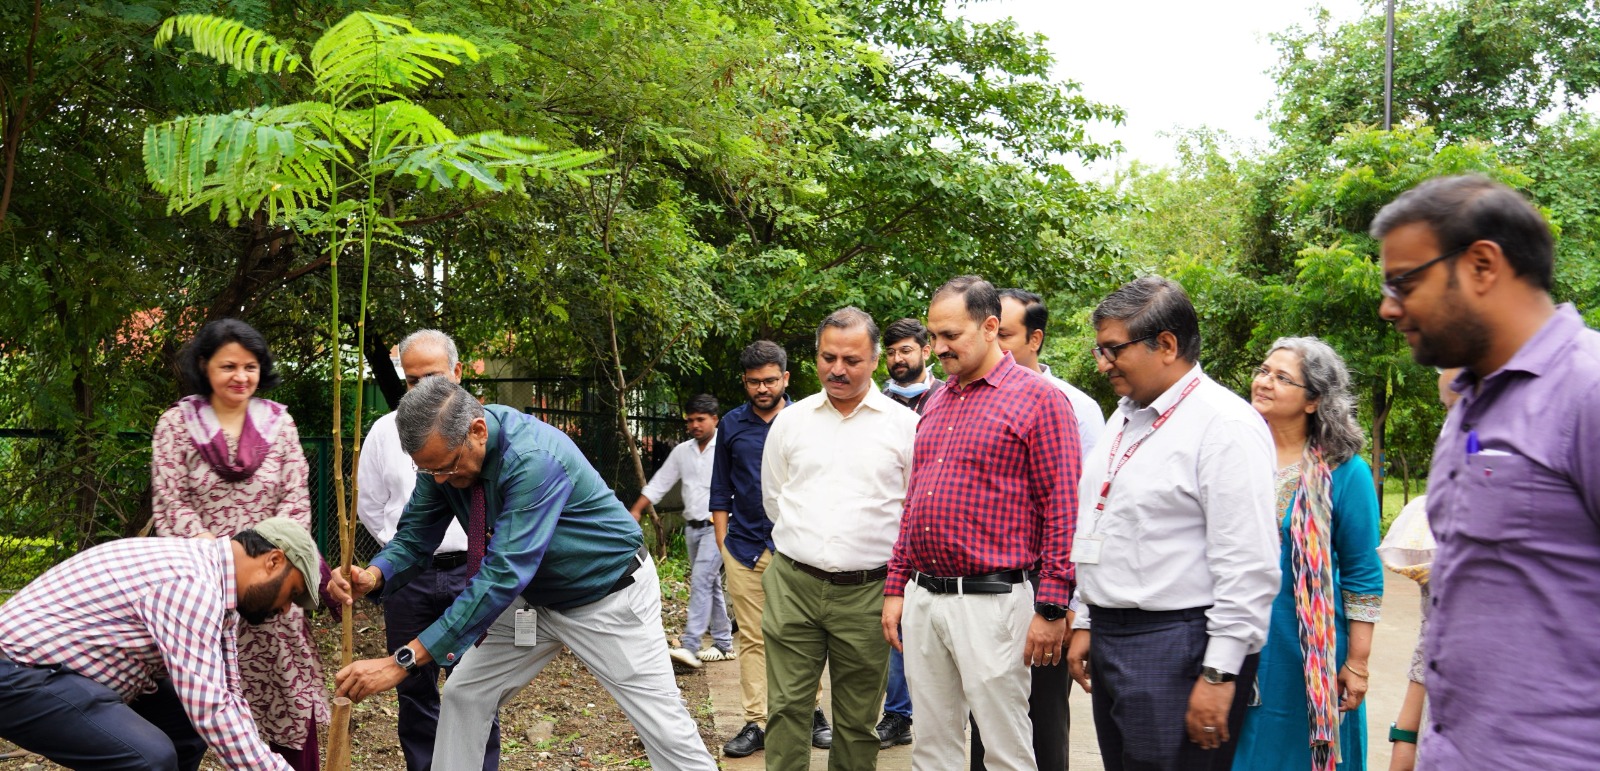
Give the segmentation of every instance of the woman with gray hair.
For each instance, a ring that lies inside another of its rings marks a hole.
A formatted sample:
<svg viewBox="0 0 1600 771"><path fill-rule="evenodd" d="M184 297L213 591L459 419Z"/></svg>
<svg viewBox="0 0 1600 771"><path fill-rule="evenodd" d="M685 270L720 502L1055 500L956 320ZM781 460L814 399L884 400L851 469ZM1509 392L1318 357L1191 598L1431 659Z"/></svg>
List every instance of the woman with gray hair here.
<svg viewBox="0 0 1600 771"><path fill-rule="evenodd" d="M1358 455L1363 443L1345 364L1335 351L1316 337L1278 338L1252 381L1251 402L1269 424L1277 449L1277 508L1280 524L1282 586L1274 602L1267 643L1262 652L1257 677L1259 700L1247 711L1233 767L1237 769L1296 769L1357 771L1366 767L1367 743L1364 697L1368 689L1368 656L1381 605L1382 571L1376 548L1379 542L1379 507L1368 464Z"/></svg>

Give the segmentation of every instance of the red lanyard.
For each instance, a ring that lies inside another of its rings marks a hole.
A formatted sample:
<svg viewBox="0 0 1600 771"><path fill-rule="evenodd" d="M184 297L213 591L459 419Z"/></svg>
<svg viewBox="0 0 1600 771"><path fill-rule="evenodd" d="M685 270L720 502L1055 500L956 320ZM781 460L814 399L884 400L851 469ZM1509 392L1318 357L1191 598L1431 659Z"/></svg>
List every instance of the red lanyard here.
<svg viewBox="0 0 1600 771"><path fill-rule="evenodd" d="M1164 425L1174 412L1200 383L1200 379L1196 378L1185 387L1177 401L1157 418L1152 425L1122 456L1113 468L1109 468L1107 476L1101 487L1099 499L1096 506L1097 511L1103 511L1113 482L1125 464L1151 435ZM1114 458L1121 444L1126 426L1125 422L1123 430L1119 432L1110 449L1108 464Z"/></svg>

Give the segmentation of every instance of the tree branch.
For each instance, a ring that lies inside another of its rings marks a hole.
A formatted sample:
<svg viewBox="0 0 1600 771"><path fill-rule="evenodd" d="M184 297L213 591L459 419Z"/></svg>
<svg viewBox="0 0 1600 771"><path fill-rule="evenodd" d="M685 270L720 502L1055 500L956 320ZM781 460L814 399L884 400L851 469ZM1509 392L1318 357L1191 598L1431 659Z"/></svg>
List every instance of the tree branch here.
<svg viewBox="0 0 1600 771"><path fill-rule="evenodd" d="M934 193L929 193L896 215L873 233L880 235L890 232L900 224L904 219L917 212L934 197ZM864 244L858 243L822 267L819 272L824 272L844 264L857 256L871 249Z"/></svg>

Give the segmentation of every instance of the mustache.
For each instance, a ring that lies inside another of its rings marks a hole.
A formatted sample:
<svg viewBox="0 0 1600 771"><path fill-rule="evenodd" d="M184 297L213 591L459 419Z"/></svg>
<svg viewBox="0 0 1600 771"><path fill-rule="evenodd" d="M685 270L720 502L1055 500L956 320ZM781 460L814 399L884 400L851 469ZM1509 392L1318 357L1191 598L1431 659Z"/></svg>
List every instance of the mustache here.
<svg viewBox="0 0 1600 771"><path fill-rule="evenodd" d="M825 379L829 382L843 384L849 384L850 382L849 377L839 376L834 376L830 375Z"/></svg>

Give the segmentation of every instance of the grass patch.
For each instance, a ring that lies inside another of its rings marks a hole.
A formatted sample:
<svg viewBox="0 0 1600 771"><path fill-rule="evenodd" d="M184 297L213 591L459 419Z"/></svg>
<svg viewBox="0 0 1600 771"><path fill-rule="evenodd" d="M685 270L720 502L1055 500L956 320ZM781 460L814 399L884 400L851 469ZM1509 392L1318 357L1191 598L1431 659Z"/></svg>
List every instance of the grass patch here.
<svg viewBox="0 0 1600 771"><path fill-rule="evenodd" d="M1401 512L1408 499L1404 494L1402 485L1398 479L1386 480L1381 508L1380 533L1387 534L1389 527ZM1413 500L1426 492L1426 480L1413 480L1411 487L1409 499Z"/></svg>

